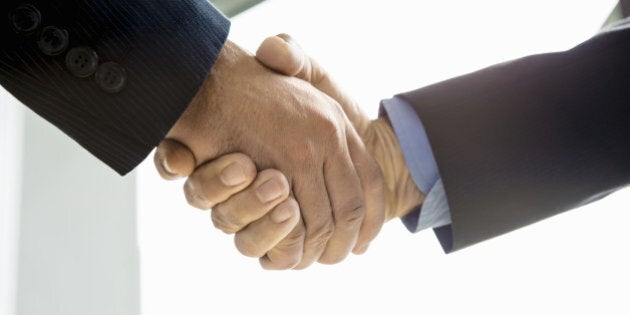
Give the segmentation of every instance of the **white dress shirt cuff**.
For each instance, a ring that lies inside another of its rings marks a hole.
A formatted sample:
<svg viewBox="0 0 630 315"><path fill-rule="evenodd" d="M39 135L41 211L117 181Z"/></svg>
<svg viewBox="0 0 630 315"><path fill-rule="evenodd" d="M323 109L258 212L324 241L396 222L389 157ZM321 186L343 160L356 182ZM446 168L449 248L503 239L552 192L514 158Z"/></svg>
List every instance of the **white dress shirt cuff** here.
<svg viewBox="0 0 630 315"><path fill-rule="evenodd" d="M444 189L433 153L424 127L416 112L404 99L396 97L381 102L381 113L388 116L399 142L412 178L417 187L426 195L425 201L406 216L401 220L410 232L417 232L429 228L434 228L451 224L450 211Z"/></svg>

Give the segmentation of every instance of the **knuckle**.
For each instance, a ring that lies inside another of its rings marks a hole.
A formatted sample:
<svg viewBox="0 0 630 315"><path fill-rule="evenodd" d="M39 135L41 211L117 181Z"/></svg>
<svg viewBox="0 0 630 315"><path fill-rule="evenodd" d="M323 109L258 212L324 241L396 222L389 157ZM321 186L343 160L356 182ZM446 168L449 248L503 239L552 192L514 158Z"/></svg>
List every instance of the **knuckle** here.
<svg viewBox="0 0 630 315"><path fill-rule="evenodd" d="M304 243L305 233L304 226L300 224L288 235L277 244L274 248L269 251L265 257L260 261L264 268L269 269L281 270L292 269L299 265L302 260L302 252Z"/></svg>
<svg viewBox="0 0 630 315"><path fill-rule="evenodd" d="M276 247L279 250L284 252L297 251L301 251L305 237L305 233L303 229L298 229L293 231L289 234L283 239L281 241Z"/></svg>
<svg viewBox="0 0 630 315"><path fill-rule="evenodd" d="M292 268L292 269L297 270L304 270L313 265L315 261L313 260L301 260L297 265Z"/></svg>
<svg viewBox="0 0 630 315"><path fill-rule="evenodd" d="M335 118L331 117L330 118L322 119L320 123L322 125L321 129L321 133L325 136L325 140L328 145L334 147L339 147L342 143L346 142L342 139L345 139L345 132L343 128L341 128L339 122Z"/></svg>
<svg viewBox="0 0 630 315"><path fill-rule="evenodd" d="M323 132L327 134L336 134L340 131L338 122L333 116L331 112L331 115L324 116L320 119L317 122L317 127Z"/></svg>
<svg viewBox="0 0 630 315"><path fill-rule="evenodd" d="M218 229L222 231L227 234L233 234L239 231L241 227L238 221L229 215L224 215L231 212L226 212L221 205L217 205L212 212L211 219L214 226Z"/></svg>
<svg viewBox="0 0 630 315"><path fill-rule="evenodd" d="M297 165L308 165L313 162L315 156L317 152L317 146L315 141L309 139L304 141L299 142L292 145L291 154L292 158L296 161Z"/></svg>
<svg viewBox="0 0 630 315"><path fill-rule="evenodd" d="M329 113L313 113L311 119L313 123L308 125L313 130L310 137L307 140L295 141L289 145L294 157L298 162L303 162L305 163L310 161L321 152L323 148L328 148L332 147L336 148L340 146L344 138L344 129L340 127L339 123L333 114Z"/></svg>
<svg viewBox="0 0 630 315"><path fill-rule="evenodd" d="M323 224L318 225L311 227L312 228L307 227L305 244L316 248L320 248L325 247L328 241L332 236L335 228L332 222L329 221Z"/></svg>
<svg viewBox="0 0 630 315"><path fill-rule="evenodd" d="M250 236L246 236L239 234L241 233L237 233L234 239L235 245L239 252L245 256L254 258L258 258L264 256L265 250L258 243L257 241Z"/></svg>
<svg viewBox="0 0 630 315"><path fill-rule="evenodd" d="M341 211L335 215L335 221L336 227L354 227L361 224L364 218L365 214L365 206L361 203L357 206L345 208L348 210Z"/></svg>
<svg viewBox="0 0 630 315"><path fill-rule="evenodd" d="M315 95L315 99L322 104L325 104L325 106L320 106L315 109L309 110L309 117L310 123L313 128L320 133L322 132L331 131L338 129L339 123L339 114L340 112L336 110L335 102L327 95L323 94Z"/></svg>
<svg viewBox="0 0 630 315"><path fill-rule="evenodd" d="M343 255L336 254L338 255L328 255L320 257L320 258L318 261L319 263L328 265L332 265L337 264L343 261L344 260L346 255L341 256Z"/></svg>
<svg viewBox="0 0 630 315"><path fill-rule="evenodd" d="M189 178L191 179L187 180L184 186L184 194L189 205L202 210L207 210L213 207L212 202L208 201L199 193L201 189L194 180L195 179Z"/></svg>
<svg viewBox="0 0 630 315"><path fill-rule="evenodd" d="M268 255L270 261L276 268L285 270L294 268L300 264L302 260L302 252L289 251L287 252L279 252L281 253L276 252L275 255Z"/></svg>
<svg viewBox="0 0 630 315"><path fill-rule="evenodd" d="M291 269L298 265L301 261L301 257L298 255L290 255L283 257L283 259L279 261L276 262L276 266L281 269L288 270L286 269Z"/></svg>

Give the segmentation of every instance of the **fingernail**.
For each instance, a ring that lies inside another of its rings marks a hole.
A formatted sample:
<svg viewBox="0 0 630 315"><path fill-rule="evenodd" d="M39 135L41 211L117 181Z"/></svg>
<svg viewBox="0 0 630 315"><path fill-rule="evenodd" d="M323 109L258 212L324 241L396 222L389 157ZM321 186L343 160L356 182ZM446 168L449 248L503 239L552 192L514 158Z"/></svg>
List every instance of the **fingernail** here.
<svg viewBox="0 0 630 315"><path fill-rule="evenodd" d="M256 191L257 196L261 202L266 203L271 201L281 196L282 194L282 189L280 184L274 179L270 179L258 187Z"/></svg>
<svg viewBox="0 0 630 315"><path fill-rule="evenodd" d="M161 159L161 163L163 167L163 168L169 175L173 175L174 176L178 174L175 174L169 165L166 159L164 158Z"/></svg>
<svg viewBox="0 0 630 315"><path fill-rule="evenodd" d="M220 177L221 181L227 186L235 186L243 183L247 179L242 167L236 162L231 164L227 167L221 172Z"/></svg>
<svg viewBox="0 0 630 315"><path fill-rule="evenodd" d="M289 36L288 35L284 33L279 33L281 34L277 34L276 37L278 37L282 39L284 41L288 43L289 43L289 39L288 41Z"/></svg>
<svg viewBox="0 0 630 315"><path fill-rule="evenodd" d="M299 48L299 46L295 40L289 35L284 33L280 33L282 34L275 35L291 46L297 48Z"/></svg>
<svg viewBox="0 0 630 315"><path fill-rule="evenodd" d="M293 216L293 212L291 208L288 204L284 203L276 207L271 214L271 218L274 222L279 224L284 222L288 220Z"/></svg>

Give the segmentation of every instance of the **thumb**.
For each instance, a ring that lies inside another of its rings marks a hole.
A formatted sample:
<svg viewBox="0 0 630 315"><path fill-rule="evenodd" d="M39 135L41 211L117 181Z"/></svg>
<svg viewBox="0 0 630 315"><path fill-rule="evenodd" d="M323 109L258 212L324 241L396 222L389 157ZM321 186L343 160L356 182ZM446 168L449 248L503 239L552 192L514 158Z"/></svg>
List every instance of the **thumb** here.
<svg viewBox="0 0 630 315"><path fill-rule="evenodd" d="M290 36L286 34L281 34L276 36L272 36L265 39L256 52L257 59L267 67L282 74L293 77L297 77L310 83L319 82L322 76L326 75L321 68L318 67L314 70L321 70L321 72L313 73L312 64L310 59Z"/></svg>
<svg viewBox="0 0 630 315"><path fill-rule="evenodd" d="M194 155L188 147L174 140L166 139L160 143L155 152L154 161L157 170L164 179L173 180L189 176L194 171L196 163Z"/></svg>
<svg viewBox="0 0 630 315"><path fill-rule="evenodd" d="M309 57L295 41L288 34L282 34L266 38L257 51L256 57L262 64L271 69L282 74L298 78L308 82L316 88L336 101L341 105L344 111L361 136L368 127L369 120L358 105L332 80L326 70L317 63L313 58Z"/></svg>

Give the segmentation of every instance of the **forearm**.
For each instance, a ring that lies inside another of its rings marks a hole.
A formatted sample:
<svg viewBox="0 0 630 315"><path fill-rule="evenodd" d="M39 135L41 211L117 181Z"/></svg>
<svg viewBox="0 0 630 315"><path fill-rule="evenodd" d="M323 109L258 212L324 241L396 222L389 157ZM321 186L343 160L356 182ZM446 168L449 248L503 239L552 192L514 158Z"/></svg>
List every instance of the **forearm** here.
<svg viewBox="0 0 630 315"><path fill-rule="evenodd" d="M425 196L413 181L398 139L389 121L386 116L382 116L371 123L365 136L364 141L366 146L379 165L384 176L385 190L386 220L403 217L423 202Z"/></svg>

